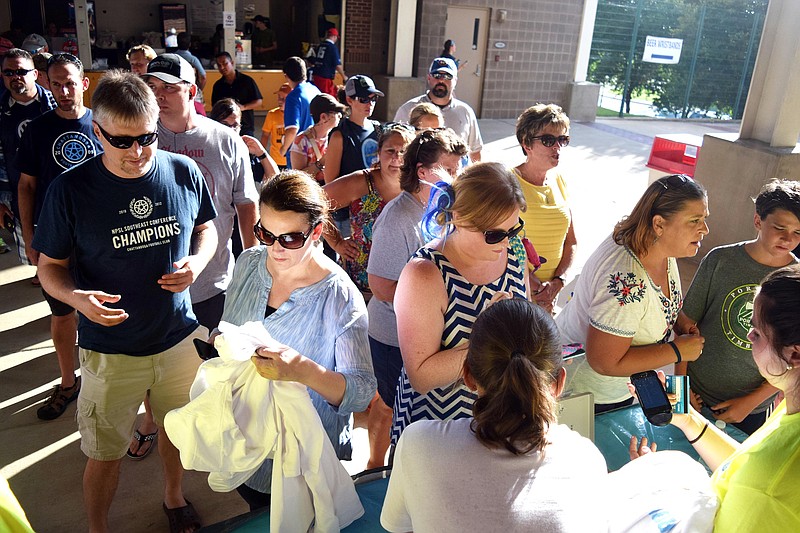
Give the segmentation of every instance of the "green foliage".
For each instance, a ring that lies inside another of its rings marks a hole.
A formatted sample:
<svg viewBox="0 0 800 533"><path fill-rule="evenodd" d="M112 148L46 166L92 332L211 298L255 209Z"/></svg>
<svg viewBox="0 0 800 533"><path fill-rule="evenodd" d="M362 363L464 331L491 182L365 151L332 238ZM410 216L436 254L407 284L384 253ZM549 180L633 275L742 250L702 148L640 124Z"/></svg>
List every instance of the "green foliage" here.
<svg viewBox="0 0 800 533"><path fill-rule="evenodd" d="M589 79L613 88L624 95L627 111L630 111L630 98L646 91L655 94L654 106L686 116L694 110L711 110L740 117L751 76L768 0L599 0L590 59ZM646 63L641 61L647 35L684 39L680 63L676 65ZM629 65L629 58L632 38L634 42L633 54Z"/></svg>

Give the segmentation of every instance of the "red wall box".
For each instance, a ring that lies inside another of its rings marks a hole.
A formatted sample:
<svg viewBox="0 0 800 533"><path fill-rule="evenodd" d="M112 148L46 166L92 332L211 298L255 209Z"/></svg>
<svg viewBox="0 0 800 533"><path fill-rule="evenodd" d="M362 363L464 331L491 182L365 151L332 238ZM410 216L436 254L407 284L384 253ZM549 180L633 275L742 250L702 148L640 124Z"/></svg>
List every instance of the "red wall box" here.
<svg viewBox="0 0 800 533"><path fill-rule="evenodd" d="M646 166L652 169L674 174L685 174L693 178L703 139L699 136L690 134L657 135L654 139L649 158Z"/></svg>

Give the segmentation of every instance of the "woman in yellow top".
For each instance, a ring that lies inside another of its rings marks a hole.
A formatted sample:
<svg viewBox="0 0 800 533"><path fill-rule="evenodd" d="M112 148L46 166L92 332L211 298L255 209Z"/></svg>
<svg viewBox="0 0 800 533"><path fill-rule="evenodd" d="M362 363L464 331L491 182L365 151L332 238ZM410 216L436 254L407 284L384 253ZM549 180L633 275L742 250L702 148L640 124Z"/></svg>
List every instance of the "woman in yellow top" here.
<svg viewBox="0 0 800 533"><path fill-rule="evenodd" d="M752 343L752 355L761 374L768 382L782 391L786 397L766 422L741 445L718 429L693 408L688 415L674 415L672 423L682 430L703 460L713 469L712 484L719 500L714 526L715 533L781 532L800 531L800 397L800 316L800 265L793 265L771 272L764 281L755 299L748 338ZM645 443L640 447L634 436L631 440L631 458L647 452Z"/></svg>
<svg viewBox="0 0 800 533"><path fill-rule="evenodd" d="M561 149L569 144L569 119L559 106L552 104L536 104L523 112L517 119L516 128L517 138L526 157L526 161L514 169L525 197L529 209L520 215L525 223L525 235L533 244L539 255L547 260L535 274L530 270L530 289L536 302L552 313L556 297L566 284L566 273L572 263L577 244L571 212L568 202L566 185L562 176L556 171Z"/></svg>

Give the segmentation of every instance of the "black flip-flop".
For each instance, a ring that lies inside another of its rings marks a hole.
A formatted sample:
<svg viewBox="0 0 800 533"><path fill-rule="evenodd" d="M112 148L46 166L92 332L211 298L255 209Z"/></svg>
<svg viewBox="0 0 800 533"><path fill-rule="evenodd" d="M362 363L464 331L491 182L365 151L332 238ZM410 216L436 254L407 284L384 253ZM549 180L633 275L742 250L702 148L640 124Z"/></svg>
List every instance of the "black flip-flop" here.
<svg viewBox="0 0 800 533"><path fill-rule="evenodd" d="M188 530L195 531L202 527L200 519L192 505L187 499L186 505L182 507L171 509L167 508L165 504L161 503L168 518L170 531L172 533L181 533Z"/></svg>
<svg viewBox="0 0 800 533"><path fill-rule="evenodd" d="M154 433L142 435L137 428L134 433L133 437L139 444L138 451L140 451L143 444L150 443L143 454L139 455L136 454L129 448L126 453L128 457L134 460L141 460L149 455L155 445L155 441L158 434L158 428Z"/></svg>

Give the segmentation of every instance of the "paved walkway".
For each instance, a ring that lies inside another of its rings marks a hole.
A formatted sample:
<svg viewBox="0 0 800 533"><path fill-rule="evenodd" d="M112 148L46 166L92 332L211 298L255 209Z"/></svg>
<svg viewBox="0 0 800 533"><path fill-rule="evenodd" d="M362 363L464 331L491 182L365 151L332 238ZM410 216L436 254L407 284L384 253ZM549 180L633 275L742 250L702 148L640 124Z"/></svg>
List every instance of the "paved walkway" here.
<svg viewBox="0 0 800 533"><path fill-rule="evenodd" d="M57 381L57 365L50 338L48 308L39 290L29 283L35 269L18 265L15 252L0 255L0 423L0 473L7 478L36 530L42 533L87 530L82 501L81 481L85 458L79 450L74 403L58 421L42 422L36 418L36 407ZM602 239L609 234L615 222L629 211L647 185L648 171L645 166L654 134L670 133L737 132L739 123L682 122L656 120L602 119L592 124L572 124L572 144L562 152L561 167L569 182L579 246L576 263L579 268ZM161 510L161 480L159 454L155 451L140 463L124 459L120 483L111 512L111 530L121 533L167 531L167 521ZM236 494L214 494L207 486L205 473L188 472L185 481L186 496L192 501L207 525L247 511L246 507ZM484 159L516 164L523 158L515 137L513 120L481 120L481 126L486 145ZM366 435L362 428L356 431L356 457L347 467L352 472L360 471L366 463ZM4 229L0 234L9 243L12 239Z"/></svg>

